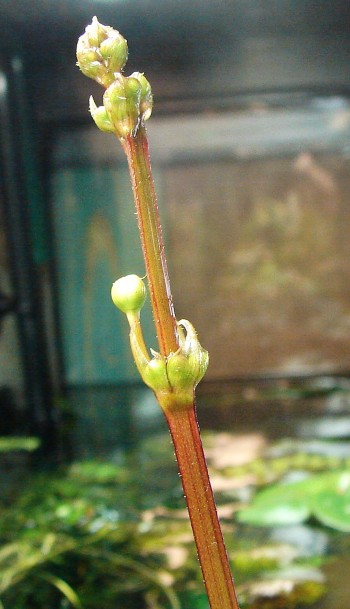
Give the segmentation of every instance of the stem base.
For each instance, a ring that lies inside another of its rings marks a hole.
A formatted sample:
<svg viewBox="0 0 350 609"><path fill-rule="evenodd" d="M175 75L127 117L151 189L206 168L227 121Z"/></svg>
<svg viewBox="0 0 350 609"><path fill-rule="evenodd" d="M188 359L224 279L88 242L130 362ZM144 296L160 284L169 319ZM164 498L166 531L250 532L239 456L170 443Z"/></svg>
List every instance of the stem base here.
<svg viewBox="0 0 350 609"><path fill-rule="evenodd" d="M190 408L173 410L167 410L165 414L173 442L196 545L205 585L211 609L239 609L225 546L220 526L203 450L194 403Z"/></svg>

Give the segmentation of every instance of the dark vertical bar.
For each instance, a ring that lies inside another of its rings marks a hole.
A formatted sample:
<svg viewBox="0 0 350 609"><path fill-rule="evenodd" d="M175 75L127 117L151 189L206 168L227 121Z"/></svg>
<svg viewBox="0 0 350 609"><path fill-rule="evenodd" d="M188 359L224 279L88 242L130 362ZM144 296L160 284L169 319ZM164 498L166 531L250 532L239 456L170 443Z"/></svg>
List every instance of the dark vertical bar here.
<svg viewBox="0 0 350 609"><path fill-rule="evenodd" d="M28 196L25 181L22 145L24 127L19 110L20 101L16 97L14 64L10 62L0 66L0 133L1 187L3 196L4 216L11 274L15 296L17 318L23 366L25 399L30 432L41 437L43 452L47 453L55 448L55 428L53 412L53 396L51 376L48 358L43 313L42 315L43 304L41 298L37 270L34 262L32 236ZM17 63L16 70L22 65Z"/></svg>

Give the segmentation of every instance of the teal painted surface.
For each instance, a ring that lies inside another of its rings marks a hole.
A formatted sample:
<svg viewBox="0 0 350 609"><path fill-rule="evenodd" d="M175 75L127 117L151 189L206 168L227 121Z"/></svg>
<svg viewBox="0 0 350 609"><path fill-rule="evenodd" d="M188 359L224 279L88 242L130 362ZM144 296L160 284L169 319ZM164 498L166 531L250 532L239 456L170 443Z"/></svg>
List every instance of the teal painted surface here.
<svg viewBox="0 0 350 609"><path fill-rule="evenodd" d="M18 136L20 140L23 171L22 177L24 190L28 204L31 224L31 230L32 250L34 262L40 265L48 261L51 253L48 235L48 227L44 196L39 169L37 142L40 136L38 132L38 126L33 118L33 113L28 99L25 75L28 67L23 61L22 57L16 53L10 60L14 91L16 95L16 110L18 125Z"/></svg>
<svg viewBox="0 0 350 609"><path fill-rule="evenodd" d="M110 298L110 288L115 279L129 273L145 274L134 211L129 177L126 167L90 166L56 168L53 180L53 199L57 262L59 281L59 302L66 374L66 381L72 384L125 382L139 379L130 353L127 320L113 305ZM150 311L143 317L147 336L152 335Z"/></svg>

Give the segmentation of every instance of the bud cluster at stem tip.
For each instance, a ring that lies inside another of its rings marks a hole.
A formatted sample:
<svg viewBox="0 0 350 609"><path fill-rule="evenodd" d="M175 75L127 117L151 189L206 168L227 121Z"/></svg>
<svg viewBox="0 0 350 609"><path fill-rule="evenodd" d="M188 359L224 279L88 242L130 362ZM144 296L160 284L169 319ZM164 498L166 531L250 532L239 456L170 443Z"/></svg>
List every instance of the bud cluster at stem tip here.
<svg viewBox="0 0 350 609"><path fill-rule="evenodd" d="M109 26L104 26L94 17L91 24L87 26L84 34L79 38L77 46L77 64L85 75L93 79L106 88L103 98L103 106L97 107L92 97L90 99L90 113L97 126L103 131L116 133L120 139L137 132L138 126L151 116L153 101L150 84L142 73L136 72L127 77L121 73L128 57L128 51L127 42L120 33Z"/></svg>
<svg viewBox="0 0 350 609"><path fill-rule="evenodd" d="M85 32L79 39L77 45L77 63L83 74L95 80L100 84L107 87L115 81L115 74L121 72L128 58L128 48L126 39L116 30L109 26L105 26L99 23L96 17L94 17L91 24L86 27Z"/></svg>

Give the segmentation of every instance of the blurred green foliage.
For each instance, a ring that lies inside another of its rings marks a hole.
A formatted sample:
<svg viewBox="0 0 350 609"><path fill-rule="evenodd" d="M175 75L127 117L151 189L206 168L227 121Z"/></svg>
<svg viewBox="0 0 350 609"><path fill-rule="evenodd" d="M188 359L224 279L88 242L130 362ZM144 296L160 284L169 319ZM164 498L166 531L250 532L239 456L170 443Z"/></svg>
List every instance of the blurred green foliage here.
<svg viewBox="0 0 350 609"><path fill-rule="evenodd" d="M276 485L261 492L255 497L251 505L240 513L239 518L241 522L264 526L276 526L296 524L303 522L313 517L317 518L324 525L346 532L350 532L350 470L342 470L334 472L328 472L316 475L307 476L301 481Z"/></svg>
<svg viewBox="0 0 350 609"><path fill-rule="evenodd" d="M4 493L0 500L0 609L65 609L71 607L85 609L208 609L178 477L174 476L175 467L168 434L164 433L144 440L136 450L124 455L117 453L112 461L93 460L74 463L54 470L29 473L11 496ZM329 527L343 529L341 500L348 496L348 485L343 496L345 473L333 473L334 456L329 455L329 443L320 444L316 468L314 454L307 454L307 443L303 445L303 457L295 458L300 445L277 443L271 452L236 468L221 466L208 456L213 479L226 478L231 484L216 492L228 552L233 568L242 609L293 609L314 606L325 593L325 580L321 569L326 556L317 549L307 555L292 543L273 540L266 528L253 528L247 523L264 524L261 514L272 515L272 525L277 524L275 509L286 504L299 517L293 521L297 523L313 514L326 525L322 533L327 538ZM308 479L287 484L286 476L302 470ZM310 502L317 491L323 515L321 519L315 500L311 513ZM204 434L205 444L212 447L218 435ZM319 528L311 526L308 531L317 536ZM271 488L271 481L282 483ZM244 524L237 523L237 513Z"/></svg>

